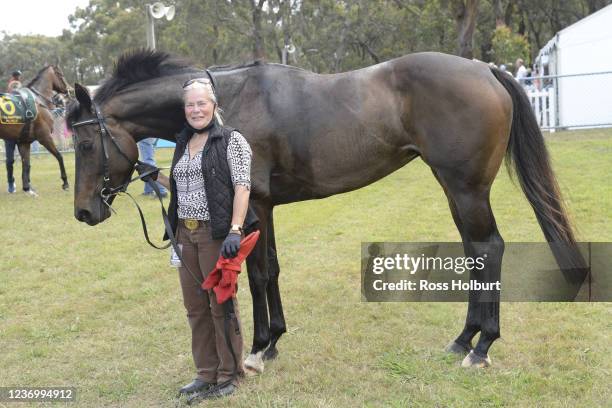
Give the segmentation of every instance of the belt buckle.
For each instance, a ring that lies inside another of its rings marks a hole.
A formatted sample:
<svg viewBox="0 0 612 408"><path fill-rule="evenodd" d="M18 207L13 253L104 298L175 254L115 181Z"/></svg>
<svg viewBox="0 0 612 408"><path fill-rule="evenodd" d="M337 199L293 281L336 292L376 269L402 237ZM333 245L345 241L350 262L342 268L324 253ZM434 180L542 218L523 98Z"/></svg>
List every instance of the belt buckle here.
<svg viewBox="0 0 612 408"><path fill-rule="evenodd" d="M198 220L194 219L185 219L184 222L184 226L185 224L186 228L193 231L193 230L197 229L199 224Z"/></svg>

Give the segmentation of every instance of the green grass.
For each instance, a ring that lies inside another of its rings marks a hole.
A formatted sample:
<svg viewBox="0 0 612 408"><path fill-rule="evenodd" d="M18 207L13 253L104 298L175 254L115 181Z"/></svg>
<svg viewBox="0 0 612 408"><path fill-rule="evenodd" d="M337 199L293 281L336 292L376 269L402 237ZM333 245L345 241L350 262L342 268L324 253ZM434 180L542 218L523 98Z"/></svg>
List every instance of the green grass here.
<svg viewBox="0 0 612 408"><path fill-rule="evenodd" d="M361 303L360 298L360 242L365 241L459 241L459 236L448 211L445 197L427 167L418 160L390 176L357 192L276 208L275 219L281 267L280 281L288 330L279 343L280 357L267 365L264 375L247 380L236 395L214 406L303 407L408 406L439 407L596 407L609 405L610 391L612 309L609 304L503 303L501 311L502 337L490 351L494 366L485 370L460 369L459 360L442 352L445 345L460 332L467 306L459 303ZM41 197L6 194L4 172L0 169L0 246L0 386L77 386L78 407L116 406L127 407L174 406L176 390L194 376L190 351L190 334L182 303L176 270L168 266L168 253L153 250L144 243L137 214L127 198L116 199L117 216L94 228L78 222L73 217L72 193L61 192L58 166L50 156L33 159L32 180ZM554 166L582 241L612 241L612 130L559 133L547 138ZM543 241L543 235L522 193L502 169L493 187L492 204L501 233L506 241ZM239 296L247 347L252 339L251 303L246 277L242 275ZM162 237L157 205L153 200L141 200L155 237ZM74 156L65 154L71 181L74 177ZM171 151L158 151L159 163L168 165ZM131 190L138 195L142 187L136 184Z"/></svg>

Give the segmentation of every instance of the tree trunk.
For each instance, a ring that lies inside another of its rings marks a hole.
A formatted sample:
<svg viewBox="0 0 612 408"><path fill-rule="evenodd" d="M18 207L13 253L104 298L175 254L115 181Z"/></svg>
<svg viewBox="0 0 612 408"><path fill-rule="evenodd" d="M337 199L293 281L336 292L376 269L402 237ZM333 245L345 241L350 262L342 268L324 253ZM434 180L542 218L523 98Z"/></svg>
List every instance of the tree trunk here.
<svg viewBox="0 0 612 408"><path fill-rule="evenodd" d="M505 26L506 24L504 18L504 12L502 2L502 0L493 0L493 5L496 24L496 28L501 26Z"/></svg>
<svg viewBox="0 0 612 408"><path fill-rule="evenodd" d="M287 47L291 45L291 18L290 1L286 0L280 3L280 10L282 18L283 40L283 47L284 45L283 54L286 60L282 63L288 64L290 55L288 52Z"/></svg>
<svg viewBox="0 0 612 408"><path fill-rule="evenodd" d="M453 0L454 11L455 19L457 24L458 40L458 45L457 54L465 58L472 59L473 57L473 35L476 23L479 0Z"/></svg>
<svg viewBox="0 0 612 408"><path fill-rule="evenodd" d="M215 38L215 46L214 46L212 51L213 59L213 64L211 65L217 65L218 63L219 58L218 51L216 44L220 43L219 42L219 29L217 25L215 25L217 24L213 25L213 30Z"/></svg>
<svg viewBox="0 0 612 408"><path fill-rule="evenodd" d="M262 9L264 0L251 0L250 3L252 7L253 35L253 56L254 60L265 60L265 50L263 34L262 29Z"/></svg>

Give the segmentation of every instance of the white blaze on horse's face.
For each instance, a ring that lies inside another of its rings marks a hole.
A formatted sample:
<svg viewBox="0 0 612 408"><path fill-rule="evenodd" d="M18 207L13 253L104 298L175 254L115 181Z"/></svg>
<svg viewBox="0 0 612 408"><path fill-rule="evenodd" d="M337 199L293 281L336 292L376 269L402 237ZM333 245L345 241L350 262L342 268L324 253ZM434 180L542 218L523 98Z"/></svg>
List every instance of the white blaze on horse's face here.
<svg viewBox="0 0 612 408"><path fill-rule="evenodd" d="M195 88L186 91L184 95L184 107L186 120L191 126L197 129L200 129L208 125L208 124L212 119L214 112L215 105L209 96L206 90L201 88Z"/></svg>

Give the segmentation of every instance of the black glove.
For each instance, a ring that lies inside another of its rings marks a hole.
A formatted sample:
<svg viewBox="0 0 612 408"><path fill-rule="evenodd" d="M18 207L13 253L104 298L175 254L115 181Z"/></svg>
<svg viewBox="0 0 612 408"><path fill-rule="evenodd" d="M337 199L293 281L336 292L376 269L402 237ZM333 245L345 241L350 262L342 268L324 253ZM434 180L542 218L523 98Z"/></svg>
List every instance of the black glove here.
<svg viewBox="0 0 612 408"><path fill-rule="evenodd" d="M241 236L238 234L233 233L229 233L223 243L221 249L221 254L224 258L229 259L236 257L240 248L240 244Z"/></svg>
<svg viewBox="0 0 612 408"><path fill-rule="evenodd" d="M153 166L146 163L141 163L136 164L136 170L141 177L144 182L151 181L156 181L159 173L159 168Z"/></svg>

